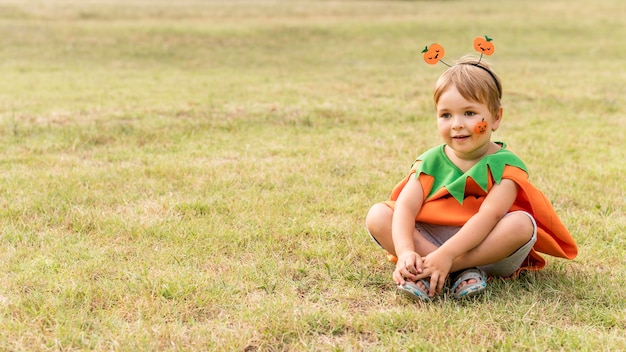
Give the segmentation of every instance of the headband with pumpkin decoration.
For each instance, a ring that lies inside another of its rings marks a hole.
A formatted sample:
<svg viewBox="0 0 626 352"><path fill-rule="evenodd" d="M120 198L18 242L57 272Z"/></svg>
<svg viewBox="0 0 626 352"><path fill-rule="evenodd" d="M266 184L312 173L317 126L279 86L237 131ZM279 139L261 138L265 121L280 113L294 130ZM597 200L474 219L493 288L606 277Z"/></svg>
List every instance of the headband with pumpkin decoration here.
<svg viewBox="0 0 626 352"><path fill-rule="evenodd" d="M438 43L434 43L429 46L427 46L422 50L424 61L429 64L434 65L440 62L449 67L451 66L442 60L444 56L445 52L442 46ZM495 47L493 43L493 39L486 35L483 37L479 37L475 38L474 43L474 49L481 54L481 55L477 64L471 64L477 66L481 62L483 55L491 56L495 51Z"/></svg>
<svg viewBox="0 0 626 352"><path fill-rule="evenodd" d="M486 35L483 37L476 37L473 44L475 50L481 54L477 63L465 63L485 70L493 79L496 85L501 99L502 94L502 89L499 82L491 70L485 67L480 65L483 55L491 56L495 51L495 47L493 43L493 39ZM434 65L440 62L449 67L453 67L442 60L445 53L444 49L439 43L434 43L429 46L427 46L422 50L424 61L430 65Z"/></svg>
<svg viewBox="0 0 626 352"><path fill-rule="evenodd" d="M493 72L484 66L480 65L483 55L491 56L495 51L495 47L493 43L493 39L486 35L483 37L476 37L473 44L475 50L480 53L480 57L477 63L462 63L477 67L487 72L493 79L498 90L499 97L502 98L502 89L500 84ZM445 53L444 49L439 43L434 43L429 46L426 46L422 51L424 60L427 64L434 65L440 62L449 67L453 67L442 60ZM476 125L474 129L476 133L482 134L486 133L488 127L487 122L483 120Z"/></svg>

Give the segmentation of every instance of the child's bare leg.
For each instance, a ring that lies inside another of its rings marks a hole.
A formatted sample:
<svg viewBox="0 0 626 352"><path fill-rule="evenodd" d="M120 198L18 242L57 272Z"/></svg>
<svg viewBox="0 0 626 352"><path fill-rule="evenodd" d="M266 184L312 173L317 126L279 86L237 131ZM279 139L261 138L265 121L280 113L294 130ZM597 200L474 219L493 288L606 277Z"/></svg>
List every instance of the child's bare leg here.
<svg viewBox="0 0 626 352"><path fill-rule="evenodd" d="M532 238L534 230L534 225L528 215L523 213L513 213L504 217L499 221L485 240L476 247L465 254L457 258L452 265L451 272L474 267L495 263L507 257L512 254L527 243ZM459 285L459 289L469 283L474 283L469 281Z"/></svg>
<svg viewBox="0 0 626 352"><path fill-rule="evenodd" d="M366 227L370 233L382 247L390 253L396 255L392 237L392 226L393 210L386 205L381 203L371 206L366 218ZM414 240L416 252L421 256L425 256L435 250L437 246L433 244L421 235L420 231L414 230Z"/></svg>
<svg viewBox="0 0 626 352"><path fill-rule="evenodd" d="M395 255L395 252L391 234L392 224L393 210L387 206L379 203L371 207L366 217L366 227L369 232L375 239L381 247L391 253Z"/></svg>
<svg viewBox="0 0 626 352"><path fill-rule="evenodd" d="M393 210L385 204L379 203L371 207L366 217L366 226L369 232L383 248L393 255L396 255L392 237L392 226ZM414 236L415 250L420 256L424 256L437 249L437 246L425 239L418 230L414 230ZM415 284L425 290L429 289L419 280Z"/></svg>

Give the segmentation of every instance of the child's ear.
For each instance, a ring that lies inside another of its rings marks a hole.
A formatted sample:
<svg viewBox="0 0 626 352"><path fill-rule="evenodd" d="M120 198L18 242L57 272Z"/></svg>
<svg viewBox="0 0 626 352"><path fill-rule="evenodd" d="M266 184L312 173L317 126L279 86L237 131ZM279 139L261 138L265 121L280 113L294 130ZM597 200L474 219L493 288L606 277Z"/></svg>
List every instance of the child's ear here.
<svg viewBox="0 0 626 352"><path fill-rule="evenodd" d="M498 128L503 116L503 107L499 107L498 111L494 117L494 121L491 127L492 131L496 131Z"/></svg>

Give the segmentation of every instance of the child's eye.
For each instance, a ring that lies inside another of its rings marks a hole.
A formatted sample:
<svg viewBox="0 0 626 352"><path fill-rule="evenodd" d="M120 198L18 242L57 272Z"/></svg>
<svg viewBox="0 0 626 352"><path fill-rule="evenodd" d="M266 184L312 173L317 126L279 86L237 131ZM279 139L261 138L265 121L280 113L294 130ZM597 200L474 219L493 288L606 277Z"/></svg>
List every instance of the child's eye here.
<svg viewBox="0 0 626 352"><path fill-rule="evenodd" d="M451 114L449 113L443 113L439 116L442 118L446 119L451 117Z"/></svg>
<svg viewBox="0 0 626 352"><path fill-rule="evenodd" d="M474 116L475 114L474 112L470 111L466 111L465 114L465 116Z"/></svg>

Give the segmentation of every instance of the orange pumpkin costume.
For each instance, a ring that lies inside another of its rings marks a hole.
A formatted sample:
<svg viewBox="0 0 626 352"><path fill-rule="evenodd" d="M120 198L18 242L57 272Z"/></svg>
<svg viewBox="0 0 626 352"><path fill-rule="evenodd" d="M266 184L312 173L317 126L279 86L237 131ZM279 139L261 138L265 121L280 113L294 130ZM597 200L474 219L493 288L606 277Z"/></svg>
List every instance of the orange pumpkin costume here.
<svg viewBox="0 0 626 352"><path fill-rule="evenodd" d="M575 241L556 213L550 202L544 194L529 182L526 168L522 161L501 142L496 142L503 147L496 153L486 156L464 174L445 156L444 145L433 148L418 157L410 172L393 190L389 201L384 202L393 209L400 192L415 173L424 191L425 199L415 221L438 225L463 226L479 209L487 194L493 185L500 183L501 179L510 179L518 185L518 195L509 212L520 210L526 211L533 216L537 224L537 240L528 256L519 270L539 270L545 266L546 261L539 253L570 259L575 258L578 251Z"/></svg>

